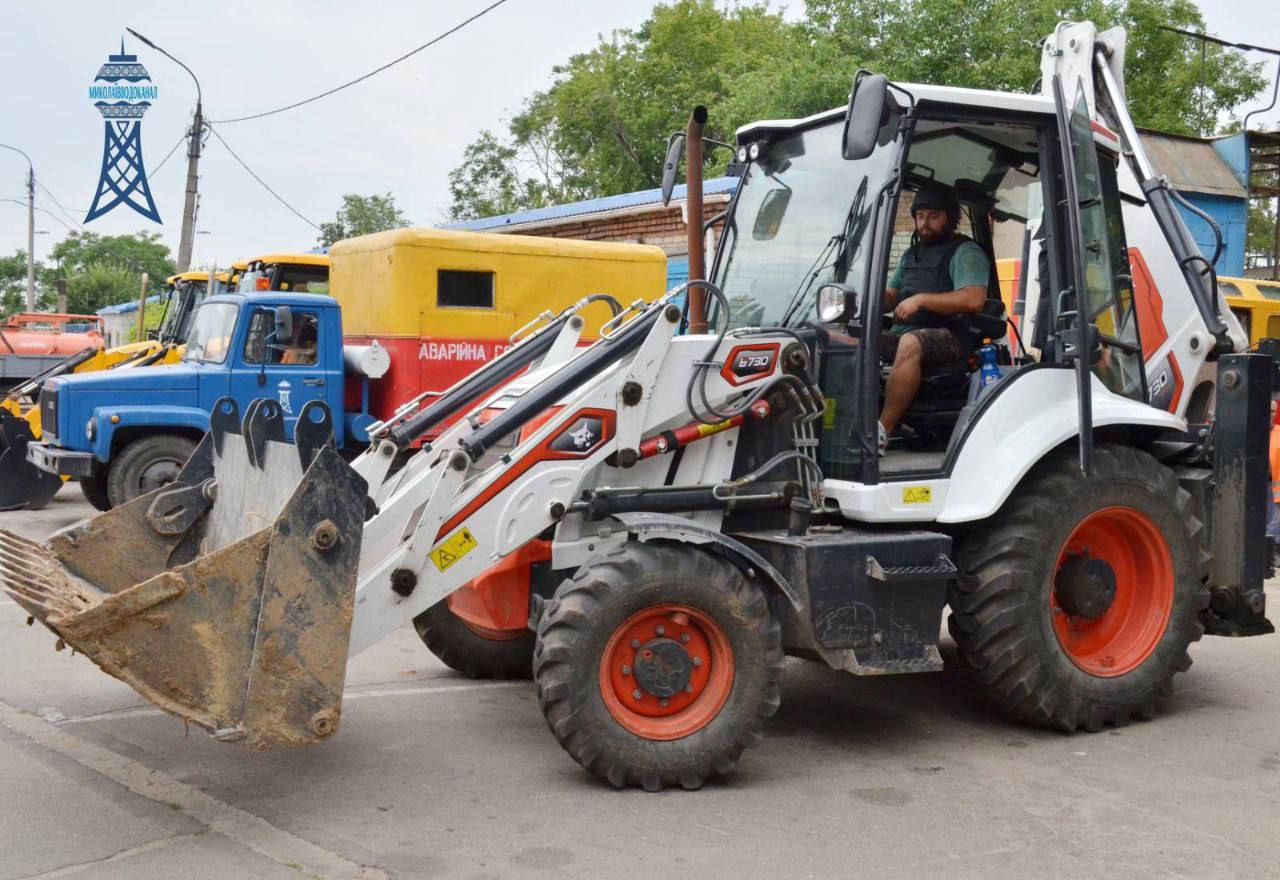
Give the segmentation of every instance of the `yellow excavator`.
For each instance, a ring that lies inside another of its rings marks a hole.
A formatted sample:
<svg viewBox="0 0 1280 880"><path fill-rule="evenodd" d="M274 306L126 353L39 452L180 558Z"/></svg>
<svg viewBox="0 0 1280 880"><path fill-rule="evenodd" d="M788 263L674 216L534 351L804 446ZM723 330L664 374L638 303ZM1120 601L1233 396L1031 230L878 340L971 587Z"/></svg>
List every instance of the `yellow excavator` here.
<svg viewBox="0 0 1280 880"><path fill-rule="evenodd" d="M164 312L158 330L149 338L109 348L88 347L12 388L0 403L0 510L42 509L61 487L62 478L39 471L26 460L26 445L41 436L41 411L35 403L42 383L53 376L113 369L176 363L182 356L186 335L197 307L209 292L209 271L190 271L168 277L164 297ZM229 271L215 273L212 286L215 292L233 287L248 267L248 262L236 262Z"/></svg>

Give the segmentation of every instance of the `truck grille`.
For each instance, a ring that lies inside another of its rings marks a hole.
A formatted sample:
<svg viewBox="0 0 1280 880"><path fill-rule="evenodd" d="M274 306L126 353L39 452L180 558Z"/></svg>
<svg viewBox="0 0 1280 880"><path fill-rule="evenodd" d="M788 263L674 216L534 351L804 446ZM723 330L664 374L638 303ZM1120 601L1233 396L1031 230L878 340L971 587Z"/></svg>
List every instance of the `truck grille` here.
<svg viewBox="0 0 1280 880"><path fill-rule="evenodd" d="M39 401L42 436L51 440L56 439L58 425L57 420L57 391L47 386L41 390Z"/></svg>

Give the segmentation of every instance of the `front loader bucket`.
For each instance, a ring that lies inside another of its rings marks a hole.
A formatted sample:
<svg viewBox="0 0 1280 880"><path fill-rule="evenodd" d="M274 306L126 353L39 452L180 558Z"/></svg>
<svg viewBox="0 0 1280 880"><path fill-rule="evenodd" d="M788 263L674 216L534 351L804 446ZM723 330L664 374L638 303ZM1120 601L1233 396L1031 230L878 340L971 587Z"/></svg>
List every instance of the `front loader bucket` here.
<svg viewBox="0 0 1280 880"><path fill-rule="evenodd" d="M203 728L225 741L240 741L257 750L315 742L332 735L339 723L367 485L332 448L330 412L318 401L304 406L295 428L296 445L284 442L284 414L275 400L254 400L241 423L234 400L223 398L211 416L211 428L174 483L57 534L41 545L0 530L0 581L8 594L65 642L161 708Z"/></svg>
<svg viewBox="0 0 1280 880"><path fill-rule="evenodd" d="M23 509L39 510L45 507L62 486L62 477L41 471L26 459L28 444L36 439L27 420L14 414L7 407L0 407L0 511Z"/></svg>

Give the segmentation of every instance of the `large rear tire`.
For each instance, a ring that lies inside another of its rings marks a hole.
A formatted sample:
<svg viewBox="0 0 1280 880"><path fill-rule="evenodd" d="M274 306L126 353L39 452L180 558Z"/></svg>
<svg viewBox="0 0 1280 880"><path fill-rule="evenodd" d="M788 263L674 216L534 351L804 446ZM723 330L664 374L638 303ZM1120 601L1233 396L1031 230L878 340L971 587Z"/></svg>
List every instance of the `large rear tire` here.
<svg viewBox="0 0 1280 880"><path fill-rule="evenodd" d="M1203 528L1173 473L1146 453L1121 445L1101 444L1094 449L1092 474L1081 476L1073 450L1054 455L1030 473L997 515L962 539L959 558L963 574L950 593L949 629L959 648L959 656L989 696L1010 716L1039 726L1097 731L1107 724L1123 725L1132 717L1153 718L1158 700L1169 693L1173 676L1192 664L1186 649L1204 632L1198 616L1208 603L1208 557L1203 545Z"/></svg>
<svg viewBox="0 0 1280 880"><path fill-rule="evenodd" d="M559 587L539 625L533 670L541 707L554 736L578 763L615 786L640 785L653 792L671 784L697 790L710 775L730 773L745 749L761 742L764 720L778 710L784 659L779 625L770 613L763 591L731 564L693 547L628 543L581 569Z"/></svg>
<svg viewBox="0 0 1280 880"><path fill-rule="evenodd" d="M472 679L505 679L530 677L536 635L531 630L512 638L492 638L476 631L450 610L447 600L443 600L414 618L415 629L429 650L449 667Z"/></svg>
<svg viewBox="0 0 1280 880"><path fill-rule="evenodd" d="M157 434L136 439L116 453L107 475L107 494L112 507L117 507L168 484L176 477L195 449L196 443L188 438L170 434Z"/></svg>

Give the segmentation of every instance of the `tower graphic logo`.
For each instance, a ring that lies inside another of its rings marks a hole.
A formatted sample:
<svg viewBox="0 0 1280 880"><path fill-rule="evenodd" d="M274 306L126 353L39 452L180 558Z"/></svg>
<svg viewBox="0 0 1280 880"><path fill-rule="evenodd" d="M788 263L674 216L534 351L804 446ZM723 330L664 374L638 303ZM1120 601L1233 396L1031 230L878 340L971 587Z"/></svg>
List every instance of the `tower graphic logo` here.
<svg viewBox="0 0 1280 880"><path fill-rule="evenodd" d="M93 201L84 222L88 223L122 204L132 208L146 218L157 223L161 222L147 179L143 161L141 135L141 119L158 95L158 90L151 82L148 72L135 55L125 54L123 39L119 54L110 54L89 87L89 97L104 119L104 137L101 172Z"/></svg>

